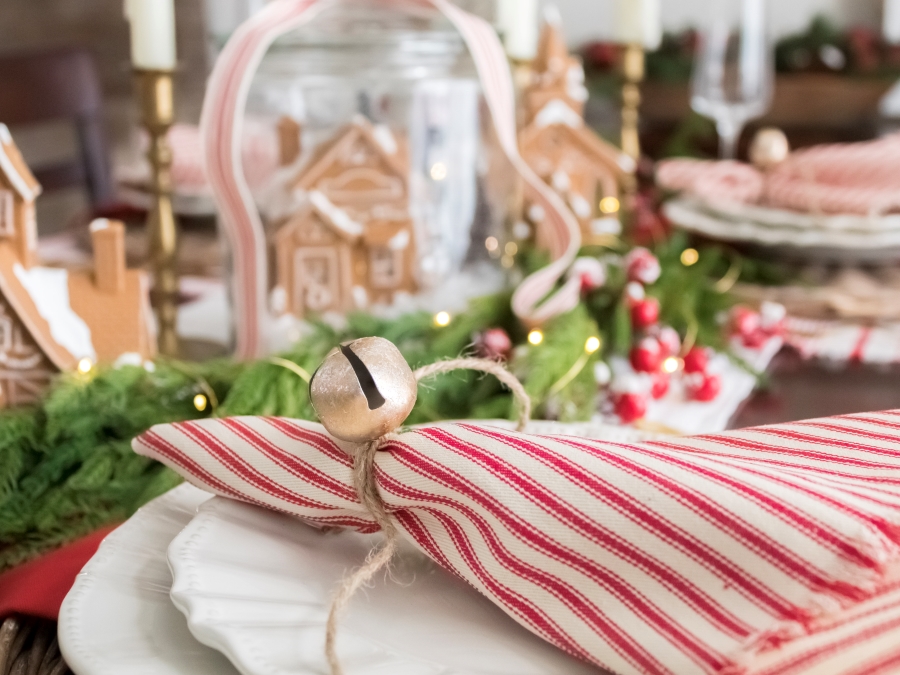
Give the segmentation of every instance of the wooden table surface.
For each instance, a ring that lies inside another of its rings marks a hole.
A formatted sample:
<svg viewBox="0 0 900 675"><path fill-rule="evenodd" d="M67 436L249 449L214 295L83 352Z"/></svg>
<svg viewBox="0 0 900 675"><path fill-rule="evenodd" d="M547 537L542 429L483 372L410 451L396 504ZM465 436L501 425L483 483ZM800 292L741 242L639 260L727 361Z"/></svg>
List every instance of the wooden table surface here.
<svg viewBox="0 0 900 675"><path fill-rule="evenodd" d="M741 428L862 412L900 409L900 366L877 367L860 364L833 365L817 361L803 361L795 351L786 349L776 357L769 369L770 386L765 390L757 392L743 407L732 422L732 428Z"/></svg>

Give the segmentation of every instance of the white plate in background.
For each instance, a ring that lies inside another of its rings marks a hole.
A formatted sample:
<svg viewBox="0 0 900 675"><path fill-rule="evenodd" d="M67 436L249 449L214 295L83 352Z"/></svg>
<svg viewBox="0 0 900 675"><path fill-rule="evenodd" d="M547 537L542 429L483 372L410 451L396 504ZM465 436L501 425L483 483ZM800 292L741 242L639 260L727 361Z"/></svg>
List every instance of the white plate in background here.
<svg viewBox="0 0 900 675"><path fill-rule="evenodd" d="M813 216L757 207L716 208L688 198L679 198L666 203L663 211L676 227L721 241L749 243L810 260L852 263L891 261L900 258L900 229L896 215L873 219L885 227L871 227L872 219L856 216Z"/></svg>

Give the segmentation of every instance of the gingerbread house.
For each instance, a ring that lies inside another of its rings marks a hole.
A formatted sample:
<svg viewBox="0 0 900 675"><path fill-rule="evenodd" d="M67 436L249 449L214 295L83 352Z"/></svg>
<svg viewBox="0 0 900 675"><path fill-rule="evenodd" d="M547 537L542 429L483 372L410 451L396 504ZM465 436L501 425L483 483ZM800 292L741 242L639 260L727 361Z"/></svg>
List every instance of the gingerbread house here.
<svg viewBox="0 0 900 675"><path fill-rule="evenodd" d="M414 228L408 207L408 162L403 144L387 127L375 126L363 117L358 117L331 140L316 150L288 185L298 206L279 226L274 238L277 276L276 309L301 317L332 311L343 312L391 302L397 292L414 292Z"/></svg>
<svg viewBox="0 0 900 675"><path fill-rule="evenodd" d="M147 279L143 273L125 269L124 226L105 220L95 221L91 227L94 250L94 270L77 271L37 266L35 202L42 189L30 171L5 125L0 124L0 405L11 406L31 403L40 398L55 373L75 369L85 358L91 363L115 361L125 355L147 359L155 354L155 339L151 324Z"/></svg>
<svg viewBox="0 0 900 675"><path fill-rule="evenodd" d="M523 94L525 125L519 136L521 154L534 171L560 194L572 209L581 224L584 241L588 243L617 232L621 189L628 177L636 168L633 160L602 139L585 124L583 115L587 94L584 84L584 71L579 59L570 55L558 24L548 21L542 32L538 53L533 65L533 81ZM539 221L543 216L539 209L531 208L527 212L531 221Z"/></svg>

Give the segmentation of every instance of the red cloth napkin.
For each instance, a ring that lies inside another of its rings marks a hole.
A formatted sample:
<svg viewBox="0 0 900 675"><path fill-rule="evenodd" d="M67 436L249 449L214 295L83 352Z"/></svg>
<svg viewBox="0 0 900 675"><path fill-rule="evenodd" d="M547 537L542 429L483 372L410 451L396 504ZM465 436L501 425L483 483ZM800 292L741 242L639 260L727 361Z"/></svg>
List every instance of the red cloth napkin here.
<svg viewBox="0 0 900 675"><path fill-rule="evenodd" d="M11 570L0 576L0 620L14 614L19 614L57 621L61 604L73 585L77 575L94 554L105 537L118 526L114 525L100 530L82 539L42 557Z"/></svg>

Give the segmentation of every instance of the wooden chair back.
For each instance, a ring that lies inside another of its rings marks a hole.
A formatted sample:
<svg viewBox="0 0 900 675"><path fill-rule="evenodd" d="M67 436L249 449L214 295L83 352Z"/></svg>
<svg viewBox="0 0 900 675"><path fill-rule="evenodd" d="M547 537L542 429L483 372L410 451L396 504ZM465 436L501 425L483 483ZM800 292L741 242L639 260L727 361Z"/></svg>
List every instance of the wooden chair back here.
<svg viewBox="0 0 900 675"><path fill-rule="evenodd" d="M75 128L81 156L71 161L37 169L33 172L47 191L78 185L84 185L94 207L110 201L113 197L114 191L104 119L102 93L96 68L90 53L84 48L65 48L50 51L0 56L0 121L10 126L65 120L71 121Z"/></svg>

